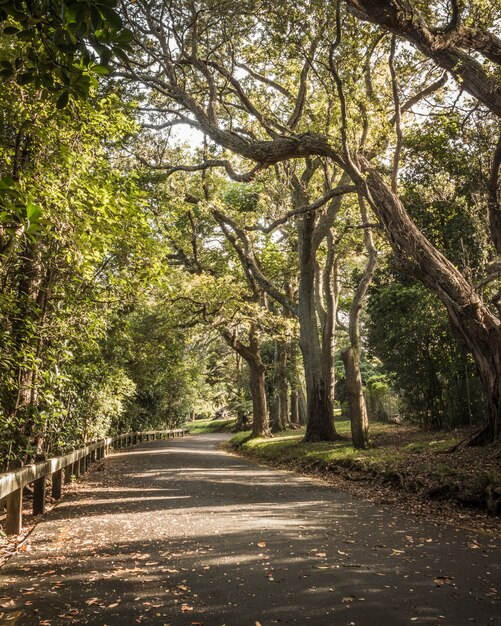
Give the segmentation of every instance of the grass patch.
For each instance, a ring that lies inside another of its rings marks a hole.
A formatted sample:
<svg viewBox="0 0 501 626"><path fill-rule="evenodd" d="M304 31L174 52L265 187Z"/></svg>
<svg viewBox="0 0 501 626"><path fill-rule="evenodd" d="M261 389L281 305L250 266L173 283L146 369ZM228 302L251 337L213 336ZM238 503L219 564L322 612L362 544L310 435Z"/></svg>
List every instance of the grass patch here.
<svg viewBox="0 0 501 626"><path fill-rule="evenodd" d="M236 425L236 419L224 419L219 420L209 419L204 419L202 420L197 420L185 423L185 427L189 430L190 434L219 433L224 432L233 432Z"/></svg>
<svg viewBox="0 0 501 626"><path fill-rule="evenodd" d="M445 454L454 444L465 436L465 432L433 432L421 431L416 426L378 423L371 424L371 447L366 450L356 450L352 447L349 420L336 421L336 430L346 440L331 442L303 443L304 428L275 434L272 438L251 438L251 431L239 432L223 446L256 460L278 467L308 472L335 474L350 481L369 481L387 485L429 499L451 500L461 505L487 509L494 514L501 514L501 486L496 457L498 452L484 448L460 450L456 452Z"/></svg>
<svg viewBox="0 0 501 626"><path fill-rule="evenodd" d="M339 434L347 438L343 441L308 443L302 442L305 432L304 427L298 430L291 430L276 434L271 438L250 438L250 431L241 432L237 434L225 444L225 447L248 454L265 461L272 461L289 466L304 468L310 466L320 468L328 468L334 464L348 465L356 461L367 465L372 463L377 464L384 462L395 462L398 458L398 451L392 449L378 448L372 448L368 450L356 450L352 447L350 437L350 425L349 420L336 422L336 429ZM385 429L386 425L381 424L381 430Z"/></svg>

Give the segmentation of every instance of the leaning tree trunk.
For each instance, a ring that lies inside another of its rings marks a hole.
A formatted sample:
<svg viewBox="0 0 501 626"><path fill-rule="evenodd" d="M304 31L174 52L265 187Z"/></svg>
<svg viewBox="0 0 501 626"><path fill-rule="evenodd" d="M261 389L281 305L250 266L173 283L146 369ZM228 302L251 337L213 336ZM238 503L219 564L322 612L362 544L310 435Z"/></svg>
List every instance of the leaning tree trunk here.
<svg viewBox="0 0 501 626"><path fill-rule="evenodd" d="M267 437L271 436L269 425L268 408L266 394L266 369L261 358L259 342L255 325L252 323L249 332L249 341L247 345L242 343L236 336L227 330L221 329L220 331L227 344L245 360L249 368L250 376L250 388L253 406L253 420L252 437Z"/></svg>
<svg viewBox="0 0 501 626"><path fill-rule="evenodd" d="M446 308L455 334L460 336L465 345L471 352L475 360L487 399L485 425L464 443L479 444L501 440L501 322L485 305L475 289L446 257L434 247L413 222L400 200L374 168L361 157L360 161L366 174L363 180L355 171L354 177L364 190L374 211L384 226L397 259L405 269L416 277L443 302Z"/></svg>

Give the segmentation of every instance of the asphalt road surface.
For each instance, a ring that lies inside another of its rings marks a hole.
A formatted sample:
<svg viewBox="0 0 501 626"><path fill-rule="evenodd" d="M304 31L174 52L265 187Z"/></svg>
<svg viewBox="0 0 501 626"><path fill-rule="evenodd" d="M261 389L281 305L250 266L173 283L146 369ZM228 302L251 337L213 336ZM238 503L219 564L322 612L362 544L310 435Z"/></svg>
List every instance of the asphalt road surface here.
<svg viewBox="0 0 501 626"><path fill-rule="evenodd" d="M146 443L108 457L102 469L91 472L34 530L24 551L12 558L0 572L0 615L6 624L47 626L85 624L104 626L147 624L178 626L269 626L275 624L347 626L383 625L501 625L501 540L425 521L353 497L317 481L288 472L269 469L216 449L225 435L206 435L174 440Z"/></svg>

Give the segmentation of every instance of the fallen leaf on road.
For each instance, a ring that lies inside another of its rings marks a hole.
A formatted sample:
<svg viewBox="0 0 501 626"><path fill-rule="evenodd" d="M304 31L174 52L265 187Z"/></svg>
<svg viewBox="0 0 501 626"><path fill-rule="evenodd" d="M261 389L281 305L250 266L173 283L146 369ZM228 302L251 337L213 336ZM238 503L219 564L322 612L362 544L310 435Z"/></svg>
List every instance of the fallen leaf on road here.
<svg viewBox="0 0 501 626"><path fill-rule="evenodd" d="M15 622L22 615L22 611L18 611L8 614L3 618L5 622ZM48 623L48 626L50 626L50 623ZM42 622L39 623L42 624Z"/></svg>
<svg viewBox="0 0 501 626"><path fill-rule="evenodd" d="M454 577L446 576L436 576L434 580L436 586L439 587L445 584L453 584L452 582L454 579Z"/></svg>
<svg viewBox="0 0 501 626"><path fill-rule="evenodd" d="M341 603L346 604L348 604L354 601L355 600L355 596L351 595L342 598Z"/></svg>
<svg viewBox="0 0 501 626"><path fill-rule="evenodd" d="M261 541L257 543L257 546L261 548L267 547L265 546L267 545L265 541Z"/></svg>
<svg viewBox="0 0 501 626"><path fill-rule="evenodd" d="M181 610L184 612L186 612L193 611L193 607L190 606L186 604L184 604L181 606Z"/></svg>
<svg viewBox="0 0 501 626"><path fill-rule="evenodd" d="M9 607L14 605L14 600L9 598L2 598L2 602L0 605L1 608L9 608Z"/></svg>

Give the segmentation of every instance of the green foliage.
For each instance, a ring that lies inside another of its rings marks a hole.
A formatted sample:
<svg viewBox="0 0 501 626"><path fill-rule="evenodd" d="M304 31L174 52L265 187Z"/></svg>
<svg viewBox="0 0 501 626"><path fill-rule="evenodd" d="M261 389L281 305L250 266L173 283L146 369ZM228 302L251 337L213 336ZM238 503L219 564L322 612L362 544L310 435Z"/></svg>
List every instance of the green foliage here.
<svg viewBox="0 0 501 626"><path fill-rule="evenodd" d="M382 361L401 397L401 408L405 417L417 420L425 426L437 428L452 427L478 420L482 416L483 401L472 358L461 352L452 336L441 306L422 286L388 270L379 272L370 293L368 305L367 336L371 352Z"/></svg>
<svg viewBox="0 0 501 626"><path fill-rule="evenodd" d="M199 434L227 432L234 432L236 425L236 419L230 419L218 420L211 419L199 420L188 422L183 426L189 429L190 434Z"/></svg>
<svg viewBox="0 0 501 626"><path fill-rule="evenodd" d="M132 32L124 27L117 8L119 0L94 0L87 2L76 0L0 0L0 34L5 42L0 55L0 77L4 80L15 80L18 85L32 84L35 89L43 89L57 95L56 108L64 108L72 97L83 99L88 98L92 89L97 86L99 78L108 74L110 63L114 57L125 58L131 51Z"/></svg>
<svg viewBox="0 0 501 626"><path fill-rule="evenodd" d="M1 183L0 275L2 286L0 293L0 350L2 354L0 393L0 458L4 461L10 457L31 458L34 449L59 450L108 432L135 392L135 385L119 365L113 367L103 359L103 345L116 310L144 292L145 281L157 271L153 250L155 245L147 217L143 194L137 185L135 173L117 167L116 150L125 137L136 129L134 123L116 95L111 94L72 104L63 111L34 96L33 86L19 87L11 82L0 89L4 123L0 131Z"/></svg>

